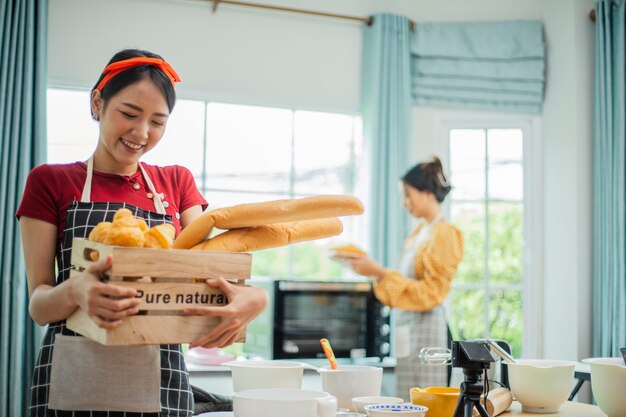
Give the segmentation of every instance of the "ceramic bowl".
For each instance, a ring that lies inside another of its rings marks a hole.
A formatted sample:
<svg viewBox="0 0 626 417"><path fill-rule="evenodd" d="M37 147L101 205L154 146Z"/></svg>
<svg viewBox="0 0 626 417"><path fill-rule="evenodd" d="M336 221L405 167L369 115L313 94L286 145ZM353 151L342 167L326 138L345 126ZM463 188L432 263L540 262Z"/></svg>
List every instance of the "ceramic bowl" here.
<svg viewBox="0 0 626 417"><path fill-rule="evenodd" d="M428 407L428 411L426 413L426 417L452 417L455 412L460 392L460 388L444 387L427 387L422 389L418 388L411 388L410 393L411 403Z"/></svg>
<svg viewBox="0 0 626 417"><path fill-rule="evenodd" d="M231 369L232 374L233 388L235 392L250 389L275 388L297 389L301 388L303 372L306 365L300 362L271 360L252 360L248 361L234 361L223 363Z"/></svg>
<svg viewBox="0 0 626 417"><path fill-rule="evenodd" d="M591 375L591 383L594 398L601 410L609 417L626 417L626 395L624 395L624 387L626 387L626 366L622 358L589 358L582 361L590 365Z"/></svg>
<svg viewBox="0 0 626 417"><path fill-rule="evenodd" d="M368 417L389 417L393 416L414 417L424 417L428 409L429 408L423 406L410 404L372 404L365 406L365 409Z"/></svg>
<svg viewBox="0 0 626 417"><path fill-rule="evenodd" d="M236 417L257 417L261 416L282 417L335 417L337 412L337 402L336 398L325 392L308 390L294 389L254 389L237 392L233 397L233 412Z"/></svg>
<svg viewBox="0 0 626 417"><path fill-rule="evenodd" d="M514 396L522 405L522 412L547 413L555 413L559 411L560 407L568 398L573 388L574 374L576 363L572 361L519 359L517 364L508 364L509 383Z"/></svg>
<svg viewBox="0 0 626 417"><path fill-rule="evenodd" d="M355 410L359 413L365 413L365 406L372 404L401 404L405 401L401 398L397 397L373 396L369 396L365 397L358 397L352 398L352 403Z"/></svg>

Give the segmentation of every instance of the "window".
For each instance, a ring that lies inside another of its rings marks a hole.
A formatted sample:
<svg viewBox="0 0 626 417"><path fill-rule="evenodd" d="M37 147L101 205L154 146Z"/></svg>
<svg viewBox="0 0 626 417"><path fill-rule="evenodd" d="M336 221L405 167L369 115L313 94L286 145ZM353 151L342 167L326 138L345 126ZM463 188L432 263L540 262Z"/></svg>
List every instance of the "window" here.
<svg viewBox="0 0 626 417"><path fill-rule="evenodd" d="M178 99L175 110L170 117L166 132L159 145L142 159L148 163L158 165L178 164L189 168L195 177L198 186L212 208L245 203L328 194L350 194L365 200L363 181L358 174L363 156L363 149L360 117L345 114ZM367 248L365 216L343 217L344 231L342 235L332 238L301 243L280 248L256 252L253 258L253 275L292 278L334 279L351 275L341 264L329 259L327 249L340 243L355 242ZM96 147L99 126L91 119L88 91L48 89L48 160L52 163L61 163L87 159Z"/></svg>
<svg viewBox="0 0 626 417"><path fill-rule="evenodd" d="M528 309L527 287L529 259L528 243L530 231L527 222L530 205L529 184L531 176L527 173L530 136L530 128L519 123L494 127L473 127L452 126L448 130L451 181L454 187L450 199L450 220L463 231L465 240L465 254L454 282L450 302L452 331L455 338L462 340L480 338L502 339L510 343L515 357L521 355L524 336L524 311Z"/></svg>

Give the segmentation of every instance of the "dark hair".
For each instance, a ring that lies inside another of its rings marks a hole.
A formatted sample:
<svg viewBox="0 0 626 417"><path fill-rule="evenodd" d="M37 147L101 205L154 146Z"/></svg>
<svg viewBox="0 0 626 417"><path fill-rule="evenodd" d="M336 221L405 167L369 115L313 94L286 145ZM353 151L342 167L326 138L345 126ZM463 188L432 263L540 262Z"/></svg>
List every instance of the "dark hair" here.
<svg viewBox="0 0 626 417"><path fill-rule="evenodd" d="M420 191L427 191L433 193L439 203L443 202L446 196L452 188L448 182L444 174L442 164L438 157L433 157L432 161L420 163L409 170L401 179L403 183L412 187Z"/></svg>
<svg viewBox="0 0 626 417"><path fill-rule="evenodd" d="M171 81L165 73L155 66L146 64L126 69L115 76L102 88L101 95L103 101L105 102L123 89L132 84L145 79L151 79L161 91L167 103L170 112L173 110L176 99L175 91ZM108 63L107 66L115 62L138 57L145 57L163 59L161 56L144 50L132 49L126 49L115 54ZM92 91L93 92L105 75L103 72L98 79ZM92 117L94 116L92 110Z"/></svg>

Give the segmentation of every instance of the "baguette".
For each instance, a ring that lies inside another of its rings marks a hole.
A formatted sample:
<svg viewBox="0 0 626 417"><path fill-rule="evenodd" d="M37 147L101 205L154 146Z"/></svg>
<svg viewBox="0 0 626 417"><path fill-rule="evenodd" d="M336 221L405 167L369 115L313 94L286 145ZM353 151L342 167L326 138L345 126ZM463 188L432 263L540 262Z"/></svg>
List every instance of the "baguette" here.
<svg viewBox="0 0 626 417"><path fill-rule="evenodd" d="M207 238L214 226L214 221L212 215L211 216L212 210L204 213L184 228L174 242L172 248L177 249L188 249L192 247Z"/></svg>
<svg viewBox="0 0 626 417"><path fill-rule="evenodd" d="M360 214L364 211L362 203L356 197L346 196L317 196L299 199L288 199L257 203L245 204L223 208L212 211L215 227L225 230L246 227L314 219Z"/></svg>
<svg viewBox="0 0 626 417"><path fill-rule="evenodd" d="M324 238L340 234L343 230L343 225L338 218L319 219L290 222L248 227L229 230L221 234L193 247L194 250L205 250L225 252L247 252L283 246L303 241Z"/></svg>
<svg viewBox="0 0 626 417"><path fill-rule="evenodd" d="M226 230L240 228L314 219L318 219L360 214L364 211L362 203L356 198L351 196L318 196L299 199L287 199L256 203L244 204L216 209L205 213L185 228L179 235L172 248L186 249L191 248L207 238L213 227Z"/></svg>

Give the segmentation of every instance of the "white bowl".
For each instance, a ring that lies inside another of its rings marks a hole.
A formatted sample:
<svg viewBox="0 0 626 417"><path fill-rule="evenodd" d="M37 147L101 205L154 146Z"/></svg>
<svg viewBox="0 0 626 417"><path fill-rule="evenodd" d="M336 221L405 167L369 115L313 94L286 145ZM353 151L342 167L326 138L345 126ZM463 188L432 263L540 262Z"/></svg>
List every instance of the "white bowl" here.
<svg viewBox="0 0 626 417"><path fill-rule="evenodd" d="M368 417L388 417L392 416L415 417L424 417L428 408L420 405L406 404L374 404L365 406L365 408Z"/></svg>
<svg viewBox="0 0 626 417"><path fill-rule="evenodd" d="M252 360L248 361L234 361L223 363L231 369L232 374L233 388L235 392L250 389L273 388L288 388L297 389L301 388L302 383L303 371L306 366L304 363L289 361Z"/></svg>
<svg viewBox="0 0 626 417"><path fill-rule="evenodd" d="M574 374L576 363L572 361L519 359L517 364L508 364L509 380L510 386L517 401L521 403L523 412L547 413L554 413L559 411L560 407L568 398L573 388Z"/></svg>
<svg viewBox="0 0 626 417"><path fill-rule="evenodd" d="M368 396L366 397L358 397L352 398L352 403L356 411L360 413L366 413L364 406L372 404L401 404L405 401L401 398L397 397L375 396Z"/></svg>
<svg viewBox="0 0 626 417"><path fill-rule="evenodd" d="M244 390L236 393L233 397L233 412L236 417L257 417L261 416L282 417L335 417L337 410L337 402L336 398L325 392L308 390L292 389L255 389L251 390Z"/></svg>
<svg viewBox="0 0 626 417"><path fill-rule="evenodd" d="M591 375L591 383L594 398L601 410L609 417L626 417L626 397L625 393L626 381L626 366L622 358L589 358L582 361L590 365Z"/></svg>

